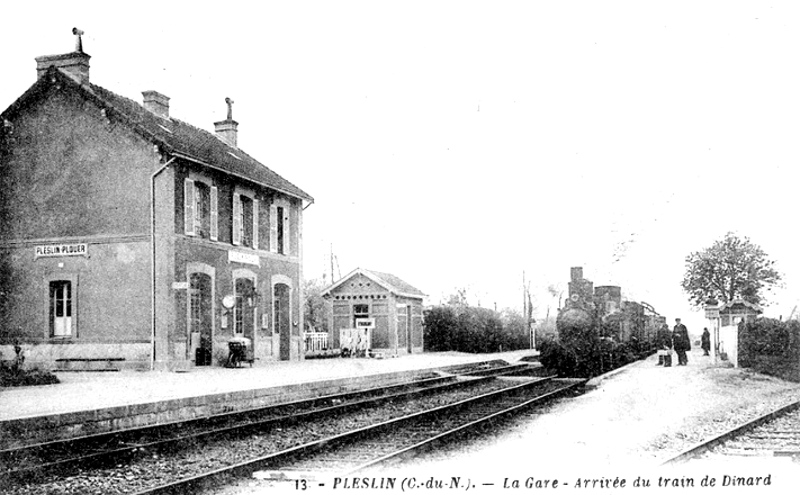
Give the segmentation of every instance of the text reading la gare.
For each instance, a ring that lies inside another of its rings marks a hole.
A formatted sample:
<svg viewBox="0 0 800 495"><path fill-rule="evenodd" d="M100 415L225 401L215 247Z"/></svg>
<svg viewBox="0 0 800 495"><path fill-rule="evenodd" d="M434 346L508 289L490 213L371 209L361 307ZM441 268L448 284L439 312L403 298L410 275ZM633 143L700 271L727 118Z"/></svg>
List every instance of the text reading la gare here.
<svg viewBox="0 0 800 495"><path fill-rule="evenodd" d="M531 477L524 479L504 478L502 488L509 489L535 489L567 487L593 489L619 489L629 487L639 488L658 487L685 488L698 486L702 487L755 486L768 486L772 484L771 475L746 477L725 475L720 478L712 477L707 475L697 481L692 477L660 477L651 479L647 478L637 477L629 484L627 479L618 477L612 478L579 478L574 482L565 482L554 479L542 479Z"/></svg>

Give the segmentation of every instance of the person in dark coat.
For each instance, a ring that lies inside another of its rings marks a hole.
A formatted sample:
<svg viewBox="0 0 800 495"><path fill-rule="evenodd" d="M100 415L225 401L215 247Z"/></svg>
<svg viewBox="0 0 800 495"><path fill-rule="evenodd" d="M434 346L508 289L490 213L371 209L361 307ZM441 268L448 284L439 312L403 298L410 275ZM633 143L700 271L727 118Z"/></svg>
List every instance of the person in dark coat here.
<svg viewBox="0 0 800 495"><path fill-rule="evenodd" d="M701 339L701 347L704 352L704 356L709 356L710 344L710 331L705 327Z"/></svg>
<svg viewBox="0 0 800 495"><path fill-rule="evenodd" d="M672 356L671 352L672 346L672 335L666 323L657 332L656 337L656 341L658 349L658 355L659 357L658 364L667 367L671 366Z"/></svg>
<svg viewBox="0 0 800 495"><path fill-rule="evenodd" d="M672 333L673 347L678 355L678 366L686 366L688 362L687 353L691 348L687 327L681 323L681 319L677 317L675 326Z"/></svg>

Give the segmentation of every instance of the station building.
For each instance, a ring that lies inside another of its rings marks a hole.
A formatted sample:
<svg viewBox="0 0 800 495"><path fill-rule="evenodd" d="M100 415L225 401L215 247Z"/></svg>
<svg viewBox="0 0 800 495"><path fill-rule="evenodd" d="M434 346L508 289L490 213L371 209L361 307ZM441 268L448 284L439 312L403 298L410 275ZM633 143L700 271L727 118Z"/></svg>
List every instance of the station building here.
<svg viewBox="0 0 800 495"><path fill-rule="evenodd" d="M89 367L108 358L124 368L184 369L202 365L220 365L228 355L228 340L239 335L251 339L255 365L274 360L302 359L302 212L313 200L308 194L237 147L238 123L232 119L232 102L228 99L227 118L215 123L215 134L170 117L168 97L155 91L144 91L141 104L91 83L89 76L89 55L83 52L79 39L74 53L37 57L37 81L0 115L0 350L3 359L13 358L13 344L22 344L28 362L55 367Z"/></svg>
<svg viewBox="0 0 800 495"><path fill-rule="evenodd" d="M331 346L336 349L341 349L340 334L342 329L359 328L366 322L371 330L370 347L371 351L394 355L423 352L423 301L425 294L393 274L357 268L335 283L325 289L322 294L332 305L330 320Z"/></svg>

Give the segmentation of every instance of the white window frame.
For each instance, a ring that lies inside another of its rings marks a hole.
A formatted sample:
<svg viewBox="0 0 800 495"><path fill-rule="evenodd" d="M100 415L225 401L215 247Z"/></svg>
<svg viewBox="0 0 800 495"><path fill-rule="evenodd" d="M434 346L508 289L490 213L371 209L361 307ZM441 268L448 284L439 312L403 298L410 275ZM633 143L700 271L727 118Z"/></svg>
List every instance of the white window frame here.
<svg viewBox="0 0 800 495"><path fill-rule="evenodd" d="M248 198L252 201L252 234L251 245L244 245L255 250L259 249L259 201L252 190L238 187L234 188L233 199L232 243L235 245L243 245L242 242L244 232L243 219L244 212L242 206L241 197L244 196Z"/></svg>
<svg viewBox="0 0 800 495"><path fill-rule="evenodd" d="M195 174L190 174L190 176L184 180L184 233L189 236L198 237L198 232L196 226L200 221L197 205L197 194L196 183L198 182L203 184L209 188L209 239L213 241L218 241L218 189L210 180Z"/></svg>
<svg viewBox="0 0 800 495"><path fill-rule="evenodd" d="M46 276L44 280L44 289L45 293L44 302L44 310L47 323L45 331L45 338L48 340L66 340L77 339L79 335L79 284L78 275L74 273L59 273ZM53 282L68 282L70 286L70 304L69 333L58 335L55 334L55 322L51 320L51 312L53 309L53 300L51 299L50 288Z"/></svg>
<svg viewBox="0 0 800 495"><path fill-rule="evenodd" d="M269 248L270 252L286 256L290 256L292 231L291 224L291 203L284 199L276 199L270 206L270 237ZM278 226L278 208L282 208L283 216L282 246L278 246L279 233Z"/></svg>

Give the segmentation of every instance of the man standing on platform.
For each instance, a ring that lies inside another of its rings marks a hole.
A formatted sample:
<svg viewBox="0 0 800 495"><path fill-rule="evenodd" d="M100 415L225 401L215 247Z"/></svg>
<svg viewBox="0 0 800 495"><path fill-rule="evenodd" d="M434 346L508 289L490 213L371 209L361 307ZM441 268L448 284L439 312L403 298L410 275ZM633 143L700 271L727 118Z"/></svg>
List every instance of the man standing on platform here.
<svg viewBox="0 0 800 495"><path fill-rule="evenodd" d="M704 356L709 356L710 344L710 334L709 329L705 327L701 339L701 346L704 352Z"/></svg>
<svg viewBox="0 0 800 495"><path fill-rule="evenodd" d="M688 362L687 353L691 347L687 327L681 323L681 319L677 317L675 327L674 327L672 336L674 349L678 355L678 366L686 366Z"/></svg>
<svg viewBox="0 0 800 495"><path fill-rule="evenodd" d="M672 359L671 352L672 354L672 335L667 324L665 322L662 327L657 332L656 340L658 348L658 365L662 365L666 367L671 367Z"/></svg>

